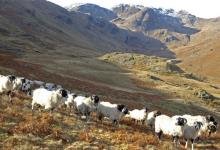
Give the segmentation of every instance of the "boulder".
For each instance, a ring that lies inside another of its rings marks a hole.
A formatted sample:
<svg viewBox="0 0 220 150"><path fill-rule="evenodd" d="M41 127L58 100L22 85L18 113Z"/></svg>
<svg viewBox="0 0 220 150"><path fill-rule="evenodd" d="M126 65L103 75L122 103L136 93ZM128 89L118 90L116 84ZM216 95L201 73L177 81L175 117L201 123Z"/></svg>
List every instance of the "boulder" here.
<svg viewBox="0 0 220 150"><path fill-rule="evenodd" d="M206 91L207 90L202 89L198 89L200 90L195 91L194 95L198 96L197 97L202 99L206 101L210 101L214 100L214 96Z"/></svg>

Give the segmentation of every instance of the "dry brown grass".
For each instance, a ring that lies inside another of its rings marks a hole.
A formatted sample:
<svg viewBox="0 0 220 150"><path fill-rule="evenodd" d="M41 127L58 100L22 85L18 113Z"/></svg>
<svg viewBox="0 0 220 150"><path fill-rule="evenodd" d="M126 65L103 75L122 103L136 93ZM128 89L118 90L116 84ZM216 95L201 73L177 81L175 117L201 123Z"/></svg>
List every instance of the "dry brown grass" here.
<svg viewBox="0 0 220 150"><path fill-rule="evenodd" d="M26 115L24 120L18 123L18 125L13 128L12 131L13 134L28 134L30 133L34 135L42 137L48 135L52 134L53 132L52 127L55 123L55 121L52 116L48 115L48 113L43 113L43 114L36 117L33 117L32 114Z"/></svg>

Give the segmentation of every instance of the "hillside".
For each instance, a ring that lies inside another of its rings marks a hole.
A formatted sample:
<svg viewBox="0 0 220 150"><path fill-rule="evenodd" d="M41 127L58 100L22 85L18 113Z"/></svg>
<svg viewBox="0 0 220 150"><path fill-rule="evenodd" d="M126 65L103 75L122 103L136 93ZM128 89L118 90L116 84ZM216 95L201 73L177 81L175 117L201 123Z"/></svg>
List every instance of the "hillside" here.
<svg viewBox="0 0 220 150"><path fill-rule="evenodd" d="M66 8L71 12L74 11L78 11L83 13L88 14L94 17L99 18L100 18L111 21L112 20L118 17L117 16L113 11L112 11L105 8L103 8L97 5L93 4L81 4L83 5L74 6L70 6Z"/></svg>
<svg viewBox="0 0 220 150"><path fill-rule="evenodd" d="M69 113L63 109L59 109L51 116L46 112L40 112L37 110L32 114L30 106L30 99L21 94L18 98L14 97L13 105L9 107L6 101L7 97L1 97L0 114L0 149L14 149L16 150L21 149L25 150L32 149L55 149L59 150L63 149L67 150L76 149L143 149L150 149L154 150L161 149L175 149L168 136L163 138L163 142L159 142L150 129L145 126L135 125L129 120L124 119L119 126L114 126L107 120L101 123L93 117L90 121L86 122L78 117L76 112ZM204 142L195 145L197 149L208 149L217 150L220 146L217 141L220 137L220 133L217 133ZM183 140L181 140L181 149L183 149Z"/></svg>
<svg viewBox="0 0 220 150"><path fill-rule="evenodd" d="M220 19L201 19L184 11L176 12L171 9L167 10L152 8L145 8L141 6L119 5L110 10L91 4L83 4L66 9L45 0L0 0L0 74L6 75L11 74L25 77L32 80L39 80L61 85L65 88L80 95L90 95L95 94L99 96L101 101L107 101L124 104L130 109L148 107L150 111L158 110L167 115L181 114L204 115L211 114L220 121L220 84L220 72L217 67L219 58ZM154 134L147 126L135 125L131 120L124 118L119 126L112 126L109 121L99 122L93 113L91 120L86 122L78 116L77 112L70 113L64 108L57 108L51 117L48 112L36 110L33 115L31 111L31 98L20 92L13 96L13 106L7 102L7 95L0 94L0 149L68 149L142 149L175 149L169 137L164 137L162 142L158 141ZM196 144L196 149L219 150L220 133L218 128L218 132L210 137L204 137ZM181 149L184 149L184 142L181 138Z"/></svg>
<svg viewBox="0 0 220 150"><path fill-rule="evenodd" d="M110 52L115 50L128 51L134 51L143 53L163 55L168 57L172 57L172 52L168 51L165 45L159 41L149 37L147 37L140 33L133 32L119 28L105 19L93 17L93 16L82 13L76 11L70 12L61 7L44 0L24 0L20 1L16 0L11 0L7 1L1 1L0 10L1 14L0 25L0 31L1 35L0 37L1 43L0 47L2 51L13 52L17 53L22 52L33 54L46 53L57 51L57 53L61 53L60 49L64 48L66 49L65 53L70 50L72 54L91 55L93 56L108 51Z"/></svg>
<svg viewBox="0 0 220 150"><path fill-rule="evenodd" d="M220 71L217 67L219 64L219 56L220 50L219 52L220 46L219 42L220 32L220 25L220 18L215 18L217 19L212 19L204 21L199 27L203 30L202 31L196 34L191 38L192 40L189 45L175 49L174 48L174 52L178 55L176 56L180 58L183 60L183 63L179 65L186 70L190 72L193 72L198 74L204 77L208 77L211 81L219 84L220 82Z"/></svg>
<svg viewBox="0 0 220 150"><path fill-rule="evenodd" d="M161 9L152 8L136 6L124 5L119 5L119 6L112 9L119 13L119 18L114 20L114 23L120 27L134 31L142 32L144 34L151 37L159 40L166 45L171 48L183 45L187 45L190 41L190 36L200 31L192 26L200 20L187 12L183 11L175 12L174 10L170 9L165 10ZM117 10L121 10L122 11L117 11ZM128 14L130 15L125 15Z"/></svg>

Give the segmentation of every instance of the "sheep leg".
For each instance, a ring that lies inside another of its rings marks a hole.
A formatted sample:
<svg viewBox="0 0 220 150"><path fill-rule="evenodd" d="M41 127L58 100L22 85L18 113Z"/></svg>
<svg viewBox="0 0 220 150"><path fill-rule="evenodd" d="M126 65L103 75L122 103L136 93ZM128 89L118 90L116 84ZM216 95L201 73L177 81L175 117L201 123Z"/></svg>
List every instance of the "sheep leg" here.
<svg viewBox="0 0 220 150"><path fill-rule="evenodd" d="M187 149L188 145L188 141L189 140L185 139L186 143L185 144L185 149Z"/></svg>
<svg viewBox="0 0 220 150"><path fill-rule="evenodd" d="M7 94L8 95L10 104L12 104L12 95L11 97L12 92L10 91L8 91Z"/></svg>
<svg viewBox="0 0 220 150"><path fill-rule="evenodd" d="M84 115L86 115L86 121L89 122L90 120L90 112L88 112Z"/></svg>
<svg viewBox="0 0 220 150"><path fill-rule="evenodd" d="M36 103L32 102L32 116L34 113L34 104Z"/></svg>
<svg viewBox="0 0 220 150"><path fill-rule="evenodd" d="M192 146L192 150L194 150L194 139L191 139Z"/></svg>
<svg viewBox="0 0 220 150"><path fill-rule="evenodd" d="M10 93L9 96L9 101L12 105L13 103L12 102L12 98Z"/></svg>
<svg viewBox="0 0 220 150"><path fill-rule="evenodd" d="M179 141L179 136L173 136L173 141L176 147L177 147L177 145Z"/></svg>
<svg viewBox="0 0 220 150"><path fill-rule="evenodd" d="M160 141L161 139L162 131L161 131L157 133L156 131L156 135Z"/></svg>
<svg viewBox="0 0 220 150"><path fill-rule="evenodd" d="M113 120L113 124L116 125L118 124L118 121L117 120Z"/></svg>
<svg viewBox="0 0 220 150"><path fill-rule="evenodd" d="M150 129L153 130L153 126L154 125L150 124Z"/></svg>
<svg viewBox="0 0 220 150"><path fill-rule="evenodd" d="M211 132L209 132L208 135L209 138L211 136Z"/></svg>
<svg viewBox="0 0 220 150"><path fill-rule="evenodd" d="M97 115L99 121L102 121L103 116L100 114Z"/></svg>
<svg viewBox="0 0 220 150"><path fill-rule="evenodd" d="M50 112L51 117L54 109L55 108L51 108L50 111Z"/></svg>

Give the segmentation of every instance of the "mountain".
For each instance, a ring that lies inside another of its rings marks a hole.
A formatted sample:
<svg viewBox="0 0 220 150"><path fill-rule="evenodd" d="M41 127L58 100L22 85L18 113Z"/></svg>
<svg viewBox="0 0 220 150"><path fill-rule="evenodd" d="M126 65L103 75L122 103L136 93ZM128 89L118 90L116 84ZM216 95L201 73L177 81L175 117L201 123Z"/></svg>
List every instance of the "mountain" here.
<svg viewBox="0 0 220 150"><path fill-rule="evenodd" d="M92 55L109 51L136 51L142 53L160 55L169 57L172 56L172 52L168 51L165 45L155 39L145 36L141 33L134 32L127 30L118 28L116 25L104 19L76 11L72 11L70 12L63 8L52 3L42 0L11 0L7 1L0 1L0 34L1 32L0 41L0 49L7 51L20 52L27 51L25 52L44 53L58 51L58 53L66 53L66 52L86 54ZM59 50L61 46L69 50L63 51Z"/></svg>
<svg viewBox="0 0 220 150"><path fill-rule="evenodd" d="M94 17L105 19L107 20L111 20L117 18L117 16L113 11L106 9L94 4L80 4L82 5L78 4L80 5L72 5L66 9L70 10L68 11L77 11L87 14L89 14Z"/></svg>
<svg viewBox="0 0 220 150"><path fill-rule="evenodd" d="M126 18L138 12L142 9L144 8L144 6L136 5L130 6L132 5L125 4L121 4L119 5L112 8L114 9L112 9L114 13L118 15L119 18Z"/></svg>
<svg viewBox="0 0 220 150"><path fill-rule="evenodd" d="M0 51L6 53L10 53L27 61L43 64L47 63L52 55L56 58L62 58L64 60L72 60L72 58L79 58L92 59L103 54L116 51L140 53L165 57L176 57L183 60L181 66L188 71L193 72L200 73L205 76L209 76L219 82L219 71L214 67L218 65L219 47L219 18L211 19L205 19L199 18L185 11L176 12L171 9L165 10L163 9L149 8L141 6L119 5L110 10L91 4L85 5L89 10L85 12L79 9L69 11L45 0L2 0L0 3ZM110 12L105 14L115 14L118 18L109 21L110 15L106 19L99 16L95 16L95 12L103 12ZM82 67L91 68L91 65L87 66L87 60L83 60ZM73 8L84 8L84 5L81 4ZM201 70L201 63L206 69Z"/></svg>
<svg viewBox="0 0 220 150"><path fill-rule="evenodd" d="M193 72L203 77L207 77L214 82L220 83L220 70L216 67L220 65L219 61L220 57L220 41L219 43L220 35L220 18L216 18L214 19L207 19L202 21L198 26L201 30L201 32L199 32L191 37L191 42L186 46L175 48L174 52L178 55L176 56L184 61L179 65L184 69L189 72Z"/></svg>
<svg viewBox="0 0 220 150"><path fill-rule="evenodd" d="M120 27L134 31L141 32L146 35L159 40L163 43L170 47L170 48L188 44L190 40L190 36L200 31L192 25L196 24L199 19L192 15L187 12L183 11L175 12L174 10L170 9L165 10L161 9L152 8L136 6L123 5L119 5L119 6L114 8L115 12L120 13L117 15L122 17L117 19L116 20L115 18L114 23Z"/></svg>

